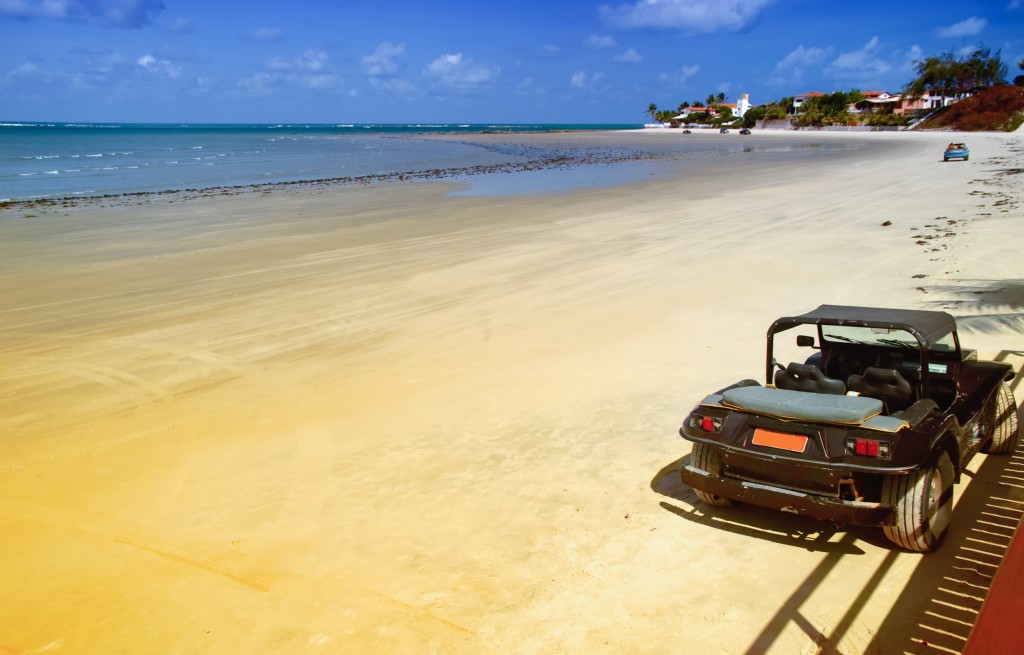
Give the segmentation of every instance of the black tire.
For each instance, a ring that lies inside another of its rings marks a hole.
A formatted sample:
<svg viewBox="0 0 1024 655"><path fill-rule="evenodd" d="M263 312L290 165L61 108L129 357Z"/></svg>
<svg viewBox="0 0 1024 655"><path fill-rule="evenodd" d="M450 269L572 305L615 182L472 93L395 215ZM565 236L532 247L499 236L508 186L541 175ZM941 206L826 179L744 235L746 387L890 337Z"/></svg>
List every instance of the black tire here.
<svg viewBox="0 0 1024 655"><path fill-rule="evenodd" d="M699 442L694 444L691 454L690 463L693 467L701 470L713 476L720 476L723 468L721 458L718 452L709 446ZM700 500L706 504L717 507L727 507L733 504L730 499L707 493L698 489L694 488L695 492Z"/></svg>
<svg viewBox="0 0 1024 655"><path fill-rule="evenodd" d="M965 156L964 159L965 162L969 160L969 156Z"/></svg>
<svg viewBox="0 0 1024 655"><path fill-rule="evenodd" d="M1015 450L1019 435L1019 430L1016 403L1011 389L1006 382L1002 382L995 392L995 397L989 403L982 418L982 422L985 431L991 435L991 439L982 449L984 453L1003 454L1011 453Z"/></svg>
<svg viewBox="0 0 1024 655"><path fill-rule="evenodd" d="M908 550L919 552L927 552L937 549L943 540L952 517L954 471L948 453L943 450L930 466L914 471L909 474L888 476L883 480L882 499L885 504L894 507L896 515L896 525L883 526L886 537L899 546Z"/></svg>

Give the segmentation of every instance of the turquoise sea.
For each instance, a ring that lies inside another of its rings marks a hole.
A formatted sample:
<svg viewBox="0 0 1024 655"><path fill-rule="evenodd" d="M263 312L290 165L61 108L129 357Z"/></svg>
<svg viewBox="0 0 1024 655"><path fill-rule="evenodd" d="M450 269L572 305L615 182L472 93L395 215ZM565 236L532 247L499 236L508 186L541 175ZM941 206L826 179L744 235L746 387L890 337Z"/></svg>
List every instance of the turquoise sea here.
<svg viewBox="0 0 1024 655"><path fill-rule="evenodd" d="M495 132L514 133L581 130L616 130L641 128L635 125L523 124L131 124L0 122L0 201L99 196L319 180L326 180L424 173L430 171L484 171L536 161L553 160L565 154L538 149L416 138L427 133L469 134Z"/></svg>

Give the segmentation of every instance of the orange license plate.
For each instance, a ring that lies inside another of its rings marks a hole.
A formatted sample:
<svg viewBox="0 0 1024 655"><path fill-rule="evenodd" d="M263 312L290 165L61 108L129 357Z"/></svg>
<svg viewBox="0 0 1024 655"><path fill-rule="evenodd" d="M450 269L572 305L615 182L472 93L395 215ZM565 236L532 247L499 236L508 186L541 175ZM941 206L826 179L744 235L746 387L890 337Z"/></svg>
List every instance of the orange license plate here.
<svg viewBox="0 0 1024 655"><path fill-rule="evenodd" d="M799 435L769 431L757 428L754 433L752 443L756 445L768 447L800 453L804 452L806 448L808 437Z"/></svg>

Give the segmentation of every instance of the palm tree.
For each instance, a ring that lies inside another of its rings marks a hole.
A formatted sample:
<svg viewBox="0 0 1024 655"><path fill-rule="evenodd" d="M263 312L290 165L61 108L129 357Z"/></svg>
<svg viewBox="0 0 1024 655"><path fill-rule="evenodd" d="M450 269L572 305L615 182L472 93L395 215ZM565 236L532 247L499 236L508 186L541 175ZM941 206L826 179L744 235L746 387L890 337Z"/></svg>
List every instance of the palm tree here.
<svg viewBox="0 0 1024 655"><path fill-rule="evenodd" d="M727 98L724 92L719 92L715 98L718 104L724 104Z"/></svg>
<svg viewBox="0 0 1024 655"><path fill-rule="evenodd" d="M650 115L651 119L656 121L657 119L658 109L655 103L650 103L647 110L646 115Z"/></svg>

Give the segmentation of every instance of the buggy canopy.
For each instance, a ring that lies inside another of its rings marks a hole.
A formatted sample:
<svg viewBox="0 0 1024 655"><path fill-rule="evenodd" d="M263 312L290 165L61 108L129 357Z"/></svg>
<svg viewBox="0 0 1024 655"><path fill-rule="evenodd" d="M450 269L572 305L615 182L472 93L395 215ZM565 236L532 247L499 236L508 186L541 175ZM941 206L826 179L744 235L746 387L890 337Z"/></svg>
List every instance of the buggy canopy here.
<svg viewBox="0 0 1024 655"><path fill-rule="evenodd" d="M955 319L948 313L940 311L898 309L849 306L822 305L810 312L796 316L779 318L770 327L768 333L769 339L776 333L804 324L850 326L855 327L901 329L913 334L923 348L929 348L944 337L956 330Z"/></svg>

